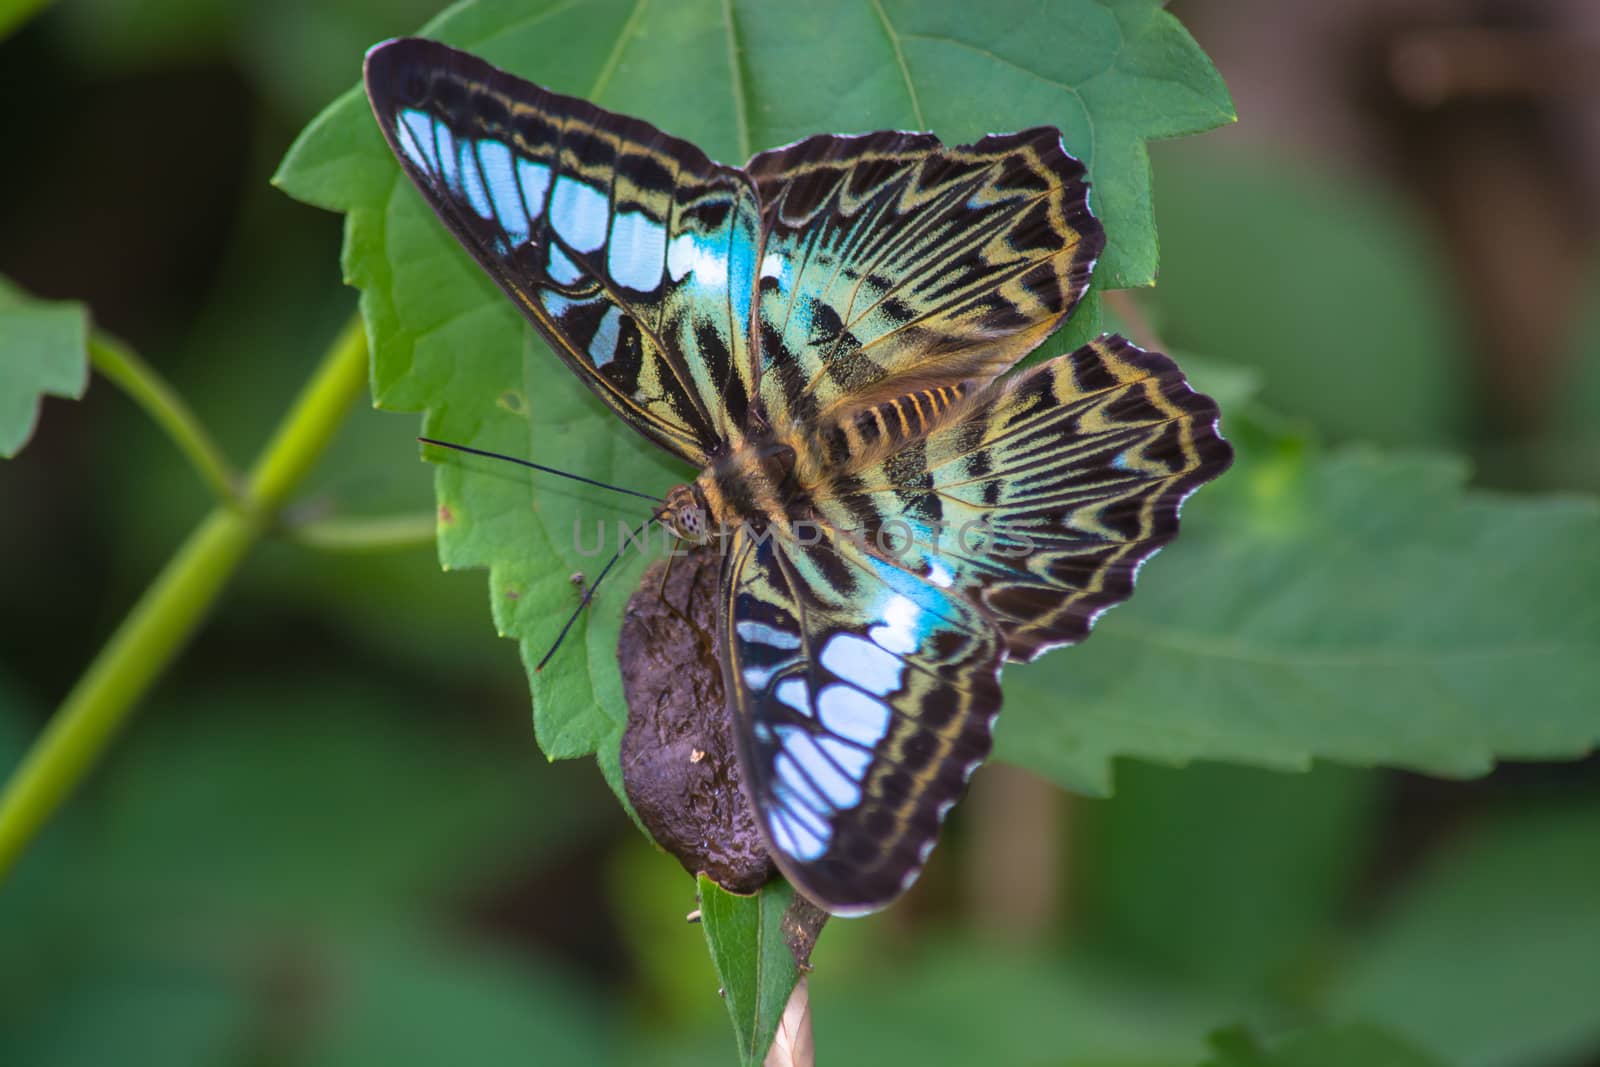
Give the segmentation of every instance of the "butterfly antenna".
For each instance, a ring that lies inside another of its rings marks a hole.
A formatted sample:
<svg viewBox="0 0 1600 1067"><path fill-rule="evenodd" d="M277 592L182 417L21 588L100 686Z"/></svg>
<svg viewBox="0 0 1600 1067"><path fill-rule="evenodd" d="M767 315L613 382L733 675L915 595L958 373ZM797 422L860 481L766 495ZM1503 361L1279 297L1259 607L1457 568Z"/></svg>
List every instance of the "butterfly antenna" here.
<svg viewBox="0 0 1600 1067"><path fill-rule="evenodd" d="M627 545L635 538L630 536L618 549L605 565L585 592L579 603L562 628L554 643L535 667L535 673L542 671L562 644L573 626L583 611L589 604L602 581L619 561ZM663 508L652 515L639 531L647 536L650 524L658 520L668 512Z"/></svg>
<svg viewBox="0 0 1600 1067"><path fill-rule="evenodd" d="M585 484L644 499L659 502L661 498L650 494L613 485L522 459L518 457L425 437L417 437L418 441L424 443L484 457L502 460L542 472L552 474Z"/></svg>

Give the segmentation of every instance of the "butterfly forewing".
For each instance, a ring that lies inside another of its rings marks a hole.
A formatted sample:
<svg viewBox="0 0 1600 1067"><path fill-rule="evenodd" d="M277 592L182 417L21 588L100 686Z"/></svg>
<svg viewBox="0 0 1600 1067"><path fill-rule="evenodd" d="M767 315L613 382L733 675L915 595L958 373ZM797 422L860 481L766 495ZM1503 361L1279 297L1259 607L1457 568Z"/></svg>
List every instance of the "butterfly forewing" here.
<svg viewBox="0 0 1600 1067"><path fill-rule="evenodd" d="M759 220L752 184L741 171L712 163L698 148L640 122L534 86L455 49L415 38L377 45L366 61L366 88L380 126L404 169L445 223L580 377L627 421L660 445L699 465L718 443L741 435L752 381L749 327Z"/></svg>
<svg viewBox="0 0 1600 1067"><path fill-rule="evenodd" d="M759 817L786 875L807 894L840 914L863 913L884 906L914 881L934 844L944 816L990 748L992 719L1001 702L997 675L1004 649L992 626L974 606L844 540L828 537L810 546L782 536L759 538L742 529L735 533L724 564L722 645L738 729L734 731Z"/></svg>
<svg viewBox="0 0 1600 1067"><path fill-rule="evenodd" d="M842 409L855 409L924 387L973 380L983 384L1005 370L1050 334L1082 296L1105 239L1089 208L1084 167L1063 151L1057 130L1040 128L949 148L929 134L884 132L852 137L821 135L754 157L748 168L758 187L765 232L759 273L760 395L776 426L810 427Z"/></svg>

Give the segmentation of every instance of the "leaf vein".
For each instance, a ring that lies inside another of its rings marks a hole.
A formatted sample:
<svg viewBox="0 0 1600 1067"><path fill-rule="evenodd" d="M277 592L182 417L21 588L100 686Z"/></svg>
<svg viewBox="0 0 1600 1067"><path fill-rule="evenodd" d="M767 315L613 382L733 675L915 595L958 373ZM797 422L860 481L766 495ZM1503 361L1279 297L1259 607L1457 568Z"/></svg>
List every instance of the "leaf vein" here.
<svg viewBox="0 0 1600 1067"><path fill-rule="evenodd" d="M592 88L586 96L591 100L597 101L608 86L618 67L622 56L648 3L648 0L636 0L635 5L619 31L616 42L601 69Z"/></svg>
<svg viewBox="0 0 1600 1067"><path fill-rule="evenodd" d="M894 27L880 0L872 0L873 7L888 37L902 78L906 88L915 121L919 130L929 130L929 125L922 111L915 85L911 77L899 34Z"/></svg>
<svg viewBox="0 0 1600 1067"><path fill-rule="evenodd" d="M1261 647L1239 639L1211 638L1184 633L1169 628L1119 620L1114 629L1124 638L1199 657L1274 666L1327 667L1354 666L1384 666L1403 667L1489 659L1520 659L1564 655L1560 645L1546 642L1532 642L1479 647L1464 647L1456 650L1392 649L1381 646L1356 646L1337 652L1324 653L1296 652Z"/></svg>
<svg viewBox="0 0 1600 1067"><path fill-rule="evenodd" d="M733 97L735 122L738 136L738 146L741 161L748 161L752 153L747 104L748 93L739 52L738 37L731 0L723 0L722 5L724 26L726 31L728 56Z"/></svg>

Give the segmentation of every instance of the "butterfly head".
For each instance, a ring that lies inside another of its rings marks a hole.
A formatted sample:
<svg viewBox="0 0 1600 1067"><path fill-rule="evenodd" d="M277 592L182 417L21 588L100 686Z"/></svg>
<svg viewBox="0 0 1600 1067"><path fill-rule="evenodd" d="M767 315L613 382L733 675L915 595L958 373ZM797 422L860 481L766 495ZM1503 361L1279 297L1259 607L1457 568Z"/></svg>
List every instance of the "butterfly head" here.
<svg viewBox="0 0 1600 1067"><path fill-rule="evenodd" d="M692 544L703 544L710 540L714 532L710 510L704 495L698 485L692 483L674 486L666 495L663 519L677 537Z"/></svg>

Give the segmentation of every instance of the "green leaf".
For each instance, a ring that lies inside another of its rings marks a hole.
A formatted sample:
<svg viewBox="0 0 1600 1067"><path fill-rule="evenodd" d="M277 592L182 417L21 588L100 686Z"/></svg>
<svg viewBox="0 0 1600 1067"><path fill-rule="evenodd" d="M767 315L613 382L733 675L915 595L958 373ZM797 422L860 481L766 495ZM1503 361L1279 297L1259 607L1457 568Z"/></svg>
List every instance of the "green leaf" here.
<svg viewBox="0 0 1600 1067"><path fill-rule="evenodd" d="M1319 758L1360 766L1389 765L1457 778L1483 774L1499 759L1579 758L1600 742L1600 571L1600 503L1578 496L1519 496L1466 490L1463 464L1443 457L1395 456L1356 446L1328 453L1264 435L1236 419L1237 467L1186 506L1183 536L1145 569L1137 597L1104 617L1085 645L1006 672L1007 707L998 724L997 754L1075 788L1102 794L1109 789L1111 757L1125 755L1172 763L1211 758L1302 770Z"/></svg>
<svg viewBox="0 0 1600 1067"><path fill-rule="evenodd" d="M1327 1007L1337 1015L1381 1022L1452 1062L1478 1067L1588 1062L1600 1043L1600 853L1600 804L1528 807L1460 828L1454 839L1430 859L1422 873L1362 942L1364 947L1330 991Z"/></svg>
<svg viewBox="0 0 1600 1067"><path fill-rule="evenodd" d="M403 695L380 685L309 679L264 693L235 685L196 693L185 704L151 708L150 720L98 786L104 816L95 822L89 847L94 877L83 878L84 892L105 895L95 913L149 922L152 916L252 915L289 910L330 923L362 923L414 912L440 897L483 882L505 869L508 855L535 857L591 825L603 792L589 775L549 773L531 747L454 738Z"/></svg>
<svg viewBox="0 0 1600 1067"><path fill-rule="evenodd" d="M973 19L964 5L842 0L816 5L692 3L646 6L626 0L496 0L455 7L425 31L547 85L644 117L729 161L814 131L927 126L953 142L1041 123L1061 126L1068 148L1085 157L1096 181L1096 204L1112 242L1100 265L1101 285L1144 284L1154 275L1155 246L1144 141L1228 122L1233 112L1219 78L1181 26L1154 1L1021 3ZM372 342L374 392L380 407L423 411L429 436L564 465L614 484L659 492L693 474L633 435L559 364L401 177L361 95L352 90L308 126L274 179L294 197L346 213L345 278L359 288ZM529 667L547 651L577 600L570 574L595 571L602 559L579 551L575 522L589 544L599 519L613 548L619 519L637 526L645 515L609 496L494 464L452 457L439 460L440 557L447 568L488 567L495 622L502 634L518 639ZM553 759L597 752L609 782L618 787L617 748L625 716L615 652L622 609L644 561L630 552L547 670L531 675L538 741ZM828 76L819 78L816 57L825 43Z"/></svg>
<svg viewBox="0 0 1600 1067"><path fill-rule="evenodd" d="M1165 146L1156 154L1163 257L1159 288L1151 295L1166 341L1180 350L1210 354L1261 372L1264 401L1278 410L1304 417L1335 440L1365 440L1389 446L1438 446L1460 442L1471 422L1472 384L1462 356L1472 344L1449 261L1409 205L1355 167L1331 175L1269 155L1223 158L1207 153L1203 142Z"/></svg>
<svg viewBox="0 0 1600 1067"><path fill-rule="evenodd" d="M522 945L514 954L486 945L481 902L569 851L572 836L590 831L605 791L580 767L540 773L532 746L507 744L483 723L449 725L393 687L317 678L285 684L267 668L159 705L83 803L67 809L6 885L0 925L0 1063L60 1067L97 1063L485 1064L522 1062L534 1048L540 1065L618 1063L616 1015L601 992ZM0 671L0 772L20 753L33 721ZM308 1007L307 1025L279 1026Z"/></svg>
<svg viewBox="0 0 1600 1067"><path fill-rule="evenodd" d="M69 976L50 973L61 957L36 961L35 980L43 973L53 992L31 1013L9 1021L0 1030L0 1062L45 1067L90 1067L111 1062L136 1067L164 1067L173 1063L212 1064L235 1062L241 1035L248 1033L255 1018L246 983L221 980L218 973L174 951L168 959L107 958L104 952Z"/></svg>
<svg viewBox="0 0 1600 1067"><path fill-rule="evenodd" d="M1375 774L1321 764L1306 775L1284 775L1249 768L1202 763L1180 771L1133 762L1118 767L1115 798L1076 806L1073 897L1082 903L1074 922L1100 951L1163 980L1190 981L1208 988L1259 989L1268 979L1292 973L1336 919L1362 871L1380 809L1382 780Z"/></svg>
<svg viewBox="0 0 1600 1067"><path fill-rule="evenodd" d="M332 941L323 948L328 981L339 993L324 1010L331 1014L317 1029L310 1054L296 1060L314 1067L343 1067L354 1064L430 1067L440 1064L537 1064L541 1067L580 1067L617 1062L618 1020L598 990L590 990L577 975L473 946L413 933L380 931L380 935Z"/></svg>
<svg viewBox="0 0 1600 1067"><path fill-rule="evenodd" d="M88 385L88 311L81 303L37 301L0 277L0 457L13 458L33 435L43 395L80 399Z"/></svg>
<svg viewBox="0 0 1600 1067"><path fill-rule="evenodd" d="M835 974L822 964L827 980L811 983L819 1064L915 1064L919 1067L966 1067L981 1064L1069 1067L1148 1067L1196 1063L1204 1053L1204 1035L1222 1019L1237 1018L1245 1009L1238 995L1221 995L1205 986L1158 985L1132 977L1125 969L1081 951L1065 951L1049 936L1038 936L1025 946L992 937L953 939L925 926L914 939L861 933L857 923L848 934L876 941L876 951L851 972Z"/></svg>
<svg viewBox="0 0 1600 1067"><path fill-rule="evenodd" d="M801 975L783 935L782 921L795 893L781 878L748 897L729 893L703 874L697 879L702 925L734 1027L742 1064L759 1066L770 1047L789 998Z"/></svg>
<svg viewBox="0 0 1600 1067"><path fill-rule="evenodd" d="M1413 1047L1398 1036L1381 1028L1365 1025L1320 1026L1294 1033L1265 1046L1244 1028L1234 1028L1211 1036L1213 1054L1202 1067L1437 1067L1441 1062Z"/></svg>

